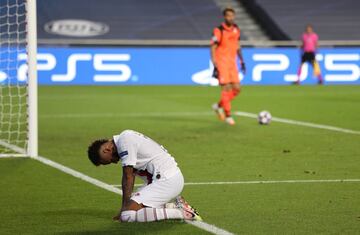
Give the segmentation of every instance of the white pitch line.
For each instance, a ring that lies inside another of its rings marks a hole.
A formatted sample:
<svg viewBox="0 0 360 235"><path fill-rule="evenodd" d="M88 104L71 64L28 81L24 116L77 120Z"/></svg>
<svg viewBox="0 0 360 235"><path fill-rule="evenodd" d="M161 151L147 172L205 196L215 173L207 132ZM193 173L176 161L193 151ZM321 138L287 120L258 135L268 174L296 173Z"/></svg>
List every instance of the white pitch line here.
<svg viewBox="0 0 360 235"><path fill-rule="evenodd" d="M253 181L231 181L225 182L227 181L221 182L190 182L184 183L185 186L198 185L226 185L247 184L271 184L292 183L341 183L345 182L349 183L354 182L360 182L360 179L311 179L309 180L273 180ZM116 185L111 185L120 189L121 185L115 184ZM135 186L141 186L144 184L135 184Z"/></svg>
<svg viewBox="0 0 360 235"><path fill-rule="evenodd" d="M4 146L4 147L9 149L13 151L18 153L18 155L20 154L24 155L26 154L25 150L17 146L6 142L2 140L0 140L0 146Z"/></svg>
<svg viewBox="0 0 360 235"><path fill-rule="evenodd" d="M353 182L360 182L360 179L312 179L308 180L273 180L253 181L240 181L220 182L190 182L184 184L186 185L222 185L243 184L271 184L292 183L332 183Z"/></svg>
<svg viewBox="0 0 360 235"><path fill-rule="evenodd" d="M12 157L21 158L25 158L30 157L25 154L13 154L9 153L7 154L0 154L0 158L14 158Z"/></svg>
<svg viewBox="0 0 360 235"><path fill-rule="evenodd" d="M207 116L214 115L213 112L147 112L149 113L143 112L145 113L79 113L51 114L47 114L39 115L39 118L104 118L125 117L161 117L165 116L170 117L191 116Z"/></svg>
<svg viewBox="0 0 360 235"><path fill-rule="evenodd" d="M211 233L221 235L235 235L232 233L227 231L210 224L204 223L206 222L198 221L186 221L187 223L204 230Z"/></svg>
<svg viewBox="0 0 360 235"><path fill-rule="evenodd" d="M86 175L80 172L63 165L51 160L44 157L39 156L37 157L32 157L32 159L36 160L44 164L57 169L63 172L72 176L80 179L96 186L117 194L122 195L122 190L106 183ZM219 228L214 225L199 221L184 221L187 223L192 225L196 227L217 235L235 235L223 229Z"/></svg>
<svg viewBox="0 0 360 235"><path fill-rule="evenodd" d="M104 189L111 192L122 195L122 190L119 189L101 181L86 175L78 171L72 169L68 167L51 160L41 156L36 156L38 157L32 157L32 159L34 159L44 164L57 169L76 178L78 178L89 183Z"/></svg>
<svg viewBox="0 0 360 235"><path fill-rule="evenodd" d="M307 122L299 121L288 119L273 117L272 116L272 121L290 124L294 125L310 127L314 128L323 129L327 130L340 132L349 134L353 134L360 135L360 131L353 130L349 129L342 128L328 125L319 124ZM257 120L257 115L253 113L243 112L238 111L234 113L236 114L234 115L247 117L252 118L256 118Z"/></svg>

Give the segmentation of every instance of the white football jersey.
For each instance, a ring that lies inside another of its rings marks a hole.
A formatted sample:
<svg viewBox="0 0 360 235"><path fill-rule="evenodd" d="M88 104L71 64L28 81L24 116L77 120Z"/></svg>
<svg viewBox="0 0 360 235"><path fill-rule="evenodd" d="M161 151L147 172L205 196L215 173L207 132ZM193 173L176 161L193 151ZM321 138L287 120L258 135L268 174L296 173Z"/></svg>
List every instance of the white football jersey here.
<svg viewBox="0 0 360 235"><path fill-rule="evenodd" d="M167 151L164 147L156 142L150 138L138 132L131 130L125 130L118 135L112 136L115 144L123 166L132 166L138 171L146 171L151 174L154 180L162 178L169 178L179 171L179 169L175 160Z"/></svg>

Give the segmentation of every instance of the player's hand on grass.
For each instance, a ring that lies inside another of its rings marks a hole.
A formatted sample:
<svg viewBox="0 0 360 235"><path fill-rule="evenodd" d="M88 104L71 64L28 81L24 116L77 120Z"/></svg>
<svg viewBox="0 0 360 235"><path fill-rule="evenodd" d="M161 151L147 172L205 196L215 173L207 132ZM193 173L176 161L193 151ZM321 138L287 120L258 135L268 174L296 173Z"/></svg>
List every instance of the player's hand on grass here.
<svg viewBox="0 0 360 235"><path fill-rule="evenodd" d="M113 220L119 222L121 222L121 213L125 210L127 209L123 206L117 215L113 217Z"/></svg>
<svg viewBox="0 0 360 235"><path fill-rule="evenodd" d="M121 213L124 211L129 210L128 206L126 206L130 204L129 203L123 206L122 207L120 211L117 215L113 217L113 220L118 222L122 222L121 219Z"/></svg>
<svg viewBox="0 0 360 235"><path fill-rule="evenodd" d="M113 220L119 222L121 222L121 211L119 214L113 217Z"/></svg>

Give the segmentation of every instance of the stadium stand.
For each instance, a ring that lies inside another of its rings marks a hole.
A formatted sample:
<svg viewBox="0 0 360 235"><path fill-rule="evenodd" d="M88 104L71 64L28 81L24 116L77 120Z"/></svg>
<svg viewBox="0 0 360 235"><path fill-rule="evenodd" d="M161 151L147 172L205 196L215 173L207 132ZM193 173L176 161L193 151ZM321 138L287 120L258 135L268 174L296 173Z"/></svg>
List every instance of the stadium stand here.
<svg viewBox="0 0 360 235"><path fill-rule="evenodd" d="M299 1L279 0L242 0L242 2L252 14L256 16L258 20L270 35L272 39L281 40L298 40L301 34L304 30L306 24L310 23L312 24L322 40L360 40L360 15L358 11L360 8L360 1L356 0L303 0Z"/></svg>
<svg viewBox="0 0 360 235"><path fill-rule="evenodd" d="M108 26L108 31L101 35L94 36L91 38L102 39L164 39L169 40L173 39L200 40L204 39L209 40L211 33L213 27L218 25L222 18L221 12L219 8L213 1L205 0L154 0L150 1L146 0L75 0L47 0L45 1L38 1L38 34L40 39L48 39L77 38L73 35L59 35L50 32L49 22L57 20L72 19L78 19L96 22L100 22ZM83 27L67 25L62 27ZM58 30L60 25L56 25Z"/></svg>
<svg viewBox="0 0 360 235"><path fill-rule="evenodd" d="M270 38L267 33L264 29L257 21L256 15L251 15L249 10L247 10L244 6L241 1L237 0L213 0L220 9L225 9L226 7L230 7L234 9L236 13L235 21L238 26L240 27L241 31L241 40L264 41L268 41Z"/></svg>

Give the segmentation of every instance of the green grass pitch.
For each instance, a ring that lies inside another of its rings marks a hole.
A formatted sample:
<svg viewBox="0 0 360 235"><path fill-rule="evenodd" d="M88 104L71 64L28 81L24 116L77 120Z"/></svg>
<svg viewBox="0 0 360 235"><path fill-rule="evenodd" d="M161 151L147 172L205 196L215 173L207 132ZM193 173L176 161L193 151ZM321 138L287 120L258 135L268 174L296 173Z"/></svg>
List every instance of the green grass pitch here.
<svg viewBox="0 0 360 235"><path fill-rule="evenodd" d="M95 168L87 159L86 150L89 142L95 138L112 136L126 129L134 129L146 134L165 146L178 162L187 182L198 182L288 180L360 179L360 135L351 134L275 122L268 126L258 125L255 119L236 116L237 125L233 127L227 126L217 120L210 110L211 104L219 98L219 88L213 87L161 86L129 87L39 87L39 154L109 184L121 184L121 165ZM121 206L121 197L30 159L0 159L0 234L206 234L208 233L183 222L164 222L137 224L126 224L116 223L111 220ZM183 194L187 200L197 208L206 222L236 234L358 234L360 230L360 182L336 183L298 183L211 185L186 185ZM265 109L278 117L333 126L360 131L360 86L244 86L241 94L233 103L234 110L256 113Z"/></svg>

